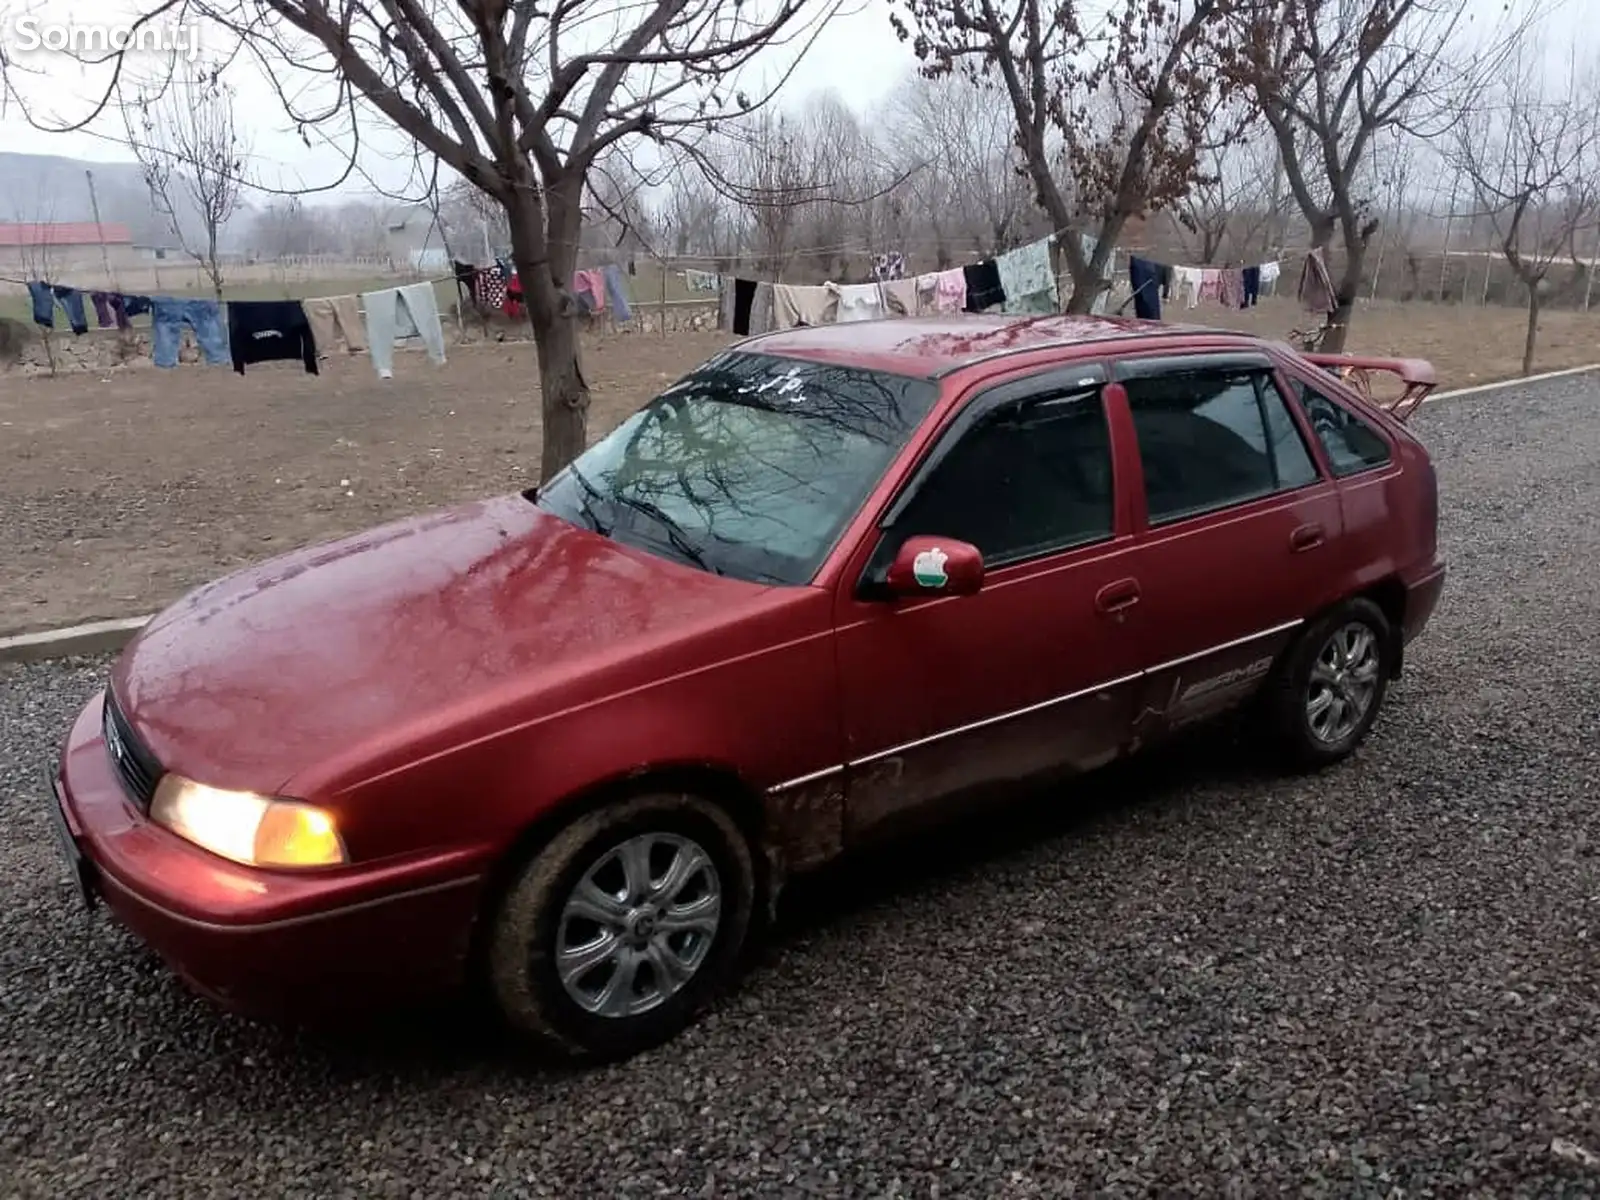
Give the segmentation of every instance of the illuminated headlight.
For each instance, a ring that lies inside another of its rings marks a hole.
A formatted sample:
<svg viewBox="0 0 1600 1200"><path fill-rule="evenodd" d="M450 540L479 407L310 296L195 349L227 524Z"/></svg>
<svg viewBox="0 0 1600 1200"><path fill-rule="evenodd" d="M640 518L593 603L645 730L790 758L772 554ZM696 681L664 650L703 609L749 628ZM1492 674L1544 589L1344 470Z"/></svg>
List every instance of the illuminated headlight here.
<svg viewBox="0 0 1600 1200"><path fill-rule="evenodd" d="M212 787L169 773L159 781L150 807L151 820L208 851L243 864L262 867L310 867L336 865L348 861L333 818L325 810L303 803Z"/></svg>

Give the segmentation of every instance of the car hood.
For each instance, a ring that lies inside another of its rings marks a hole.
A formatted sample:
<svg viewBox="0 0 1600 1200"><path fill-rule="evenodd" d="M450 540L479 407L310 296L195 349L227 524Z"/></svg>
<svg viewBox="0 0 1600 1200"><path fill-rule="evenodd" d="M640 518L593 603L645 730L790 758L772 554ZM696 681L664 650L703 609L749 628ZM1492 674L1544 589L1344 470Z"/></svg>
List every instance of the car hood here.
<svg viewBox="0 0 1600 1200"><path fill-rule="evenodd" d="M518 495L408 519L278 557L201 587L159 615L129 643L112 674L115 694L136 730L166 767L217 786L276 791L303 769L397 738L411 722L440 728L487 701L526 705L541 695L573 704L598 667L613 666L728 614L730 603L760 597L771 589L720 577L613 542L542 512Z"/></svg>

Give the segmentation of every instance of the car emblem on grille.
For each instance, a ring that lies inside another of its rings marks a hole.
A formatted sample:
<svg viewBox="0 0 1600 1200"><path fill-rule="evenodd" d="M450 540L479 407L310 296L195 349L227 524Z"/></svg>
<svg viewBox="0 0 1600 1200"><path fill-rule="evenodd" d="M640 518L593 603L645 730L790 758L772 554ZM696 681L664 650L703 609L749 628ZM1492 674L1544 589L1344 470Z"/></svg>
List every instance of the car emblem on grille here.
<svg viewBox="0 0 1600 1200"><path fill-rule="evenodd" d="M127 751L113 720L108 716L104 728L104 733L107 747L113 758L120 764L126 757Z"/></svg>

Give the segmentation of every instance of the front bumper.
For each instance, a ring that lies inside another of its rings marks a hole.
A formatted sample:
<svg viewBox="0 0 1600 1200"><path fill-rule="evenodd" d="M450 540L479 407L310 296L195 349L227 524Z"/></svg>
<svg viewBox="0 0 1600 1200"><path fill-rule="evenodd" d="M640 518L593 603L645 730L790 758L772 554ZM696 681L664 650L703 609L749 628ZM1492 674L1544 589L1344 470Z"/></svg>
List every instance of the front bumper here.
<svg viewBox="0 0 1600 1200"><path fill-rule="evenodd" d="M102 699L96 696L82 712L69 735L52 787L58 840L83 897L92 905L97 897L193 988L234 1009L262 1016L305 1016L413 998L460 984L482 891L482 876L459 853L312 873L267 872L223 860L154 825L133 805L112 771L101 731Z"/></svg>

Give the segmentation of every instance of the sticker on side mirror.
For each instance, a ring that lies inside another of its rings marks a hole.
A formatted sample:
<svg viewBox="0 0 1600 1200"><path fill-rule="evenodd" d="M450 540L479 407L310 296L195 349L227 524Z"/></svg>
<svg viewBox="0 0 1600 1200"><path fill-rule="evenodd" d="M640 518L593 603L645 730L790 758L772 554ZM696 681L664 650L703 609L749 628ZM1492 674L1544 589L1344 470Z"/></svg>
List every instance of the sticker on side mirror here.
<svg viewBox="0 0 1600 1200"><path fill-rule="evenodd" d="M937 588L945 586L948 581L945 565L948 555L936 546L917 553L913 561L913 577L920 586L927 588Z"/></svg>

